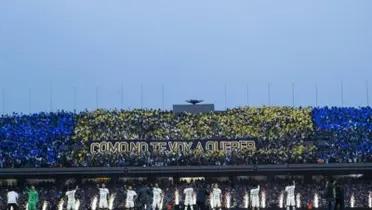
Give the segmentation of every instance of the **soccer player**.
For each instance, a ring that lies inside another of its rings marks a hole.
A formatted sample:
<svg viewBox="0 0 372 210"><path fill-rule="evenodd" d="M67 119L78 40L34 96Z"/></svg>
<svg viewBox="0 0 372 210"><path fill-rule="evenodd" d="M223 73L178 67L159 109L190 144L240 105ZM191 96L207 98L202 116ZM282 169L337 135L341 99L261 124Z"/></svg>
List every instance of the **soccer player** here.
<svg viewBox="0 0 372 210"><path fill-rule="evenodd" d="M8 210L17 210L18 208L18 200L19 196L17 192L13 190L12 190L7 193L7 204Z"/></svg>
<svg viewBox="0 0 372 210"><path fill-rule="evenodd" d="M164 193L163 200L163 204L165 204L166 208L166 210L172 210L174 205L175 205L175 196L173 192L168 188L167 187Z"/></svg>
<svg viewBox="0 0 372 210"><path fill-rule="evenodd" d="M218 209L222 210L221 209L222 192L220 188L218 188L218 184L215 184L212 190L211 196L210 200L211 198L211 208L214 209Z"/></svg>
<svg viewBox="0 0 372 210"><path fill-rule="evenodd" d="M130 209L133 210L135 205L134 206L134 202L137 197L137 193L133 190L131 186L128 186L128 189L126 195L125 207L126 209Z"/></svg>
<svg viewBox="0 0 372 210"><path fill-rule="evenodd" d="M344 194L344 190L342 185L340 184L342 183L336 182L336 186L335 191L336 195L335 204L335 209L343 210L344 208L344 199L345 201Z"/></svg>
<svg viewBox="0 0 372 210"><path fill-rule="evenodd" d="M335 182L331 179L327 181L326 184L325 189L326 187L325 193L325 197L327 202L328 210L332 210L334 209L335 197Z"/></svg>
<svg viewBox="0 0 372 210"><path fill-rule="evenodd" d="M297 209L296 208L295 195L295 181L293 181L293 184L289 186L286 186L285 191L287 196L286 199L286 204L287 210L288 210L292 207L293 210Z"/></svg>
<svg viewBox="0 0 372 210"><path fill-rule="evenodd" d="M301 208L301 195L302 194L298 193L296 195L296 206L297 208Z"/></svg>
<svg viewBox="0 0 372 210"><path fill-rule="evenodd" d="M72 190L68 190L65 194L65 195L67 198L67 210L75 210L76 202L75 196L77 189L78 191L78 186L76 186L76 188Z"/></svg>
<svg viewBox="0 0 372 210"><path fill-rule="evenodd" d="M225 204L227 209L231 208L231 197L232 199L231 194L230 192L226 192L225 195Z"/></svg>
<svg viewBox="0 0 372 210"><path fill-rule="evenodd" d="M108 209L108 199L109 191L106 187L104 183L103 185L102 183L101 188L97 188L99 189L99 203L98 208L101 209Z"/></svg>
<svg viewBox="0 0 372 210"><path fill-rule="evenodd" d="M209 192L207 190L205 185L203 184L199 184L197 187L196 203L197 209L198 210L205 210L207 209L206 202L207 194L209 194Z"/></svg>
<svg viewBox="0 0 372 210"><path fill-rule="evenodd" d="M183 192L185 196L184 204L185 208L185 210L189 208L189 209L193 210L193 206L194 194L194 190L191 186L187 186L189 187L185 188Z"/></svg>
<svg viewBox="0 0 372 210"><path fill-rule="evenodd" d="M38 192L36 190L34 186L31 186L31 189L27 188L26 187L26 192L28 196L28 210L36 210L37 208L37 204L39 200Z"/></svg>
<svg viewBox="0 0 372 210"><path fill-rule="evenodd" d="M258 210L260 207L260 202L259 195L260 191L260 187L258 184L257 188L254 188L250 190L250 198L251 202L252 210L256 209Z"/></svg>
<svg viewBox="0 0 372 210"><path fill-rule="evenodd" d="M153 198L152 209L155 210L157 209L160 210L162 209L163 193L163 192L159 187L157 183L156 183L153 189Z"/></svg>
<svg viewBox="0 0 372 210"><path fill-rule="evenodd" d="M249 192L247 191L246 190L243 198L244 206L244 208L248 209L249 203L250 203Z"/></svg>

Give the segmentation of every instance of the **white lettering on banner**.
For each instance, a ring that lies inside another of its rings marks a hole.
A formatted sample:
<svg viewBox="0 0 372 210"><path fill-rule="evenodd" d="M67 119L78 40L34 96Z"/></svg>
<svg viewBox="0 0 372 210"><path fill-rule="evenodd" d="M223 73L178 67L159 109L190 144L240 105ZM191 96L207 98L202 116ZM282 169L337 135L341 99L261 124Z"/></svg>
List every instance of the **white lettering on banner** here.
<svg viewBox="0 0 372 210"><path fill-rule="evenodd" d="M90 154L101 154L132 153L139 154L145 152L163 153L168 152L191 152L195 151L202 152L209 152L222 151L226 153L233 151L254 151L256 148L255 141L249 140L237 140L209 141L211 140L205 141L151 141L153 142L137 141L132 140L130 141L125 141L109 142L111 141L94 142L90 144Z"/></svg>

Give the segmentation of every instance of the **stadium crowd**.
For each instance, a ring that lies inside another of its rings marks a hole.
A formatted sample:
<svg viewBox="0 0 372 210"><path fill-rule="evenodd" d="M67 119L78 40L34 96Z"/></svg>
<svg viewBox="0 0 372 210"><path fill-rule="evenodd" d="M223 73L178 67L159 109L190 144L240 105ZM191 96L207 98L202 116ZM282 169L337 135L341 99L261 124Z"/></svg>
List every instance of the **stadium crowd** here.
<svg viewBox="0 0 372 210"><path fill-rule="evenodd" d="M145 209L143 205L151 206L153 202L153 187L157 184L163 192L162 199L162 208L168 210L176 209L175 207L182 209L185 202L184 188L192 187L196 195L194 203L201 203L205 206L209 207L213 185L217 183L222 192L221 206L230 209L246 209L252 205L252 200L249 196L251 192L250 190L260 186L259 195L260 208L276 207L285 208L287 195L285 191L286 186L291 185L292 181L288 179L262 180L246 179L232 179L227 180L209 179L184 180L164 179L159 180L119 179L84 179L78 181L74 179L62 180L64 181L48 180L44 181L40 179L38 183L32 183L35 187L38 194L37 209L52 210L60 210L65 209L68 204L68 200L67 191L73 190L77 189L74 197L80 202L77 209L99 209L97 201L100 197L99 188L107 188L108 192L105 196L110 204L108 209L125 209L126 198L129 187L133 189L137 195L134 202L137 209ZM295 193L297 209L315 209L327 206L326 196L326 184L324 179L314 180L310 183L304 183L303 180L296 180L295 189ZM339 182L344 192L344 199L345 207L362 208L371 208L370 203L372 185L370 180L366 179L342 178L336 182ZM23 208L26 204L28 199L26 188L31 184L23 181L23 184L12 184L2 183L0 187L0 209L6 209L7 201L7 192L13 190L20 195L17 202L18 206ZM105 186L101 185L105 182ZM41 207L47 205L45 208Z"/></svg>
<svg viewBox="0 0 372 210"><path fill-rule="evenodd" d="M56 166L60 160L70 149L71 142L70 137L72 134L75 124L74 116L72 113L64 112L58 112L56 113L41 113L29 115L15 114L8 116L2 116L0 119L0 167L43 167Z"/></svg>
<svg viewBox="0 0 372 210"><path fill-rule="evenodd" d="M316 130L316 135L320 136L329 135L328 139L324 141L325 147L324 149L319 149L317 156L322 159L326 160L328 162L372 162L372 111L371 107L353 108L340 108L334 107L330 108L326 107L324 108L314 108L312 114L314 123Z"/></svg>
<svg viewBox="0 0 372 210"><path fill-rule="evenodd" d="M0 168L15 167L68 167L91 166L150 166L183 165L227 165L250 164L284 164L291 163L372 162L372 142L371 138L372 122L372 111L371 107L353 108L341 108L333 107L315 108L263 107L261 108L236 108L221 112L206 113L197 115L186 113L176 115L171 112L156 110L117 110L109 111L100 109L92 112L71 113L67 112L43 113L28 115L17 114L0 116ZM217 139L245 139L255 138L256 150L252 152L243 151L196 153L178 153L170 152L159 154L150 153L136 154L99 154L93 155L89 153L88 143L94 141L137 140L190 140Z"/></svg>

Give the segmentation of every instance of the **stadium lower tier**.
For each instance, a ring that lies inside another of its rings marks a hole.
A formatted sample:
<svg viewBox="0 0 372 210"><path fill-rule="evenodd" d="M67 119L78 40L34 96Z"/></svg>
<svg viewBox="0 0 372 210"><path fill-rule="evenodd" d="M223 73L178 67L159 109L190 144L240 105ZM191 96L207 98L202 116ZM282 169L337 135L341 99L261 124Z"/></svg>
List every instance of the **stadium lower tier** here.
<svg viewBox="0 0 372 210"><path fill-rule="evenodd" d="M18 209L30 209L30 205L42 210L63 210L67 209L80 210L118 210L126 209L149 210L156 206L157 209L170 210L185 209L185 205L194 208L187 208L195 210L202 209L209 210L213 206L231 210L250 209L257 206L261 209L284 209L288 206L293 206L297 209L327 209L330 201L338 203L346 209L372 209L372 177L361 174L353 175L339 175L331 177L315 176L308 178L301 176L247 176L213 177L139 177L133 178L116 176L88 177L73 178L68 176L61 178L38 178L0 179L0 209L5 209L10 201L16 201Z"/></svg>
<svg viewBox="0 0 372 210"><path fill-rule="evenodd" d="M231 166L227 165L219 166L192 166L140 167L89 167L67 168L10 168L0 169L0 177L7 178L40 177L40 176L57 177L73 176L77 177L86 176L96 177L103 176L112 176L116 175L130 177L156 177L171 176L175 177L184 176L235 176L238 174L242 176L263 175L269 176L274 174L277 175L330 175L359 174L364 174L367 176L372 176L372 163L332 163L328 164L304 164L260 165L241 165Z"/></svg>

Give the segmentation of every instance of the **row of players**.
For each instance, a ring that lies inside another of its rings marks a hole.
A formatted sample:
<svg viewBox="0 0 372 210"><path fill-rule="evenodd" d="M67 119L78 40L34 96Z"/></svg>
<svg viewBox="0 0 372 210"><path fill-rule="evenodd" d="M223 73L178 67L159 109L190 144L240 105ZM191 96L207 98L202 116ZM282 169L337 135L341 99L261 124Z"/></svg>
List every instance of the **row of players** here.
<svg viewBox="0 0 372 210"><path fill-rule="evenodd" d="M196 196L196 190L190 185L183 190L184 198L183 203L185 210L188 209L194 210L194 205L199 209L207 209L205 206L205 201L197 201ZM212 209L222 209L223 192L216 183L213 187L209 193L210 207ZM156 183L152 189L152 205L145 208L154 210L159 209L163 209L163 204L164 194L162 189ZM98 187L98 209L111 209L109 206L109 198L110 190L103 184ZM260 186L255 187L257 188L250 189L250 193L245 195L244 199L248 202L252 209L260 209ZM125 205L124 203L125 209L133 210L135 207L135 203L138 197L137 192L129 185L126 191ZM77 186L76 188L68 190L65 194L67 201L67 210L78 210L76 194L79 189ZM286 197L286 204L288 210L290 208L295 209L296 204L295 197L295 181L292 185L285 187ZM35 210L38 202L38 193L33 185L31 188L26 191L28 195L27 210ZM7 192L8 210L18 210L18 202L19 194L14 191ZM179 195L177 190L175 197L178 199Z"/></svg>

